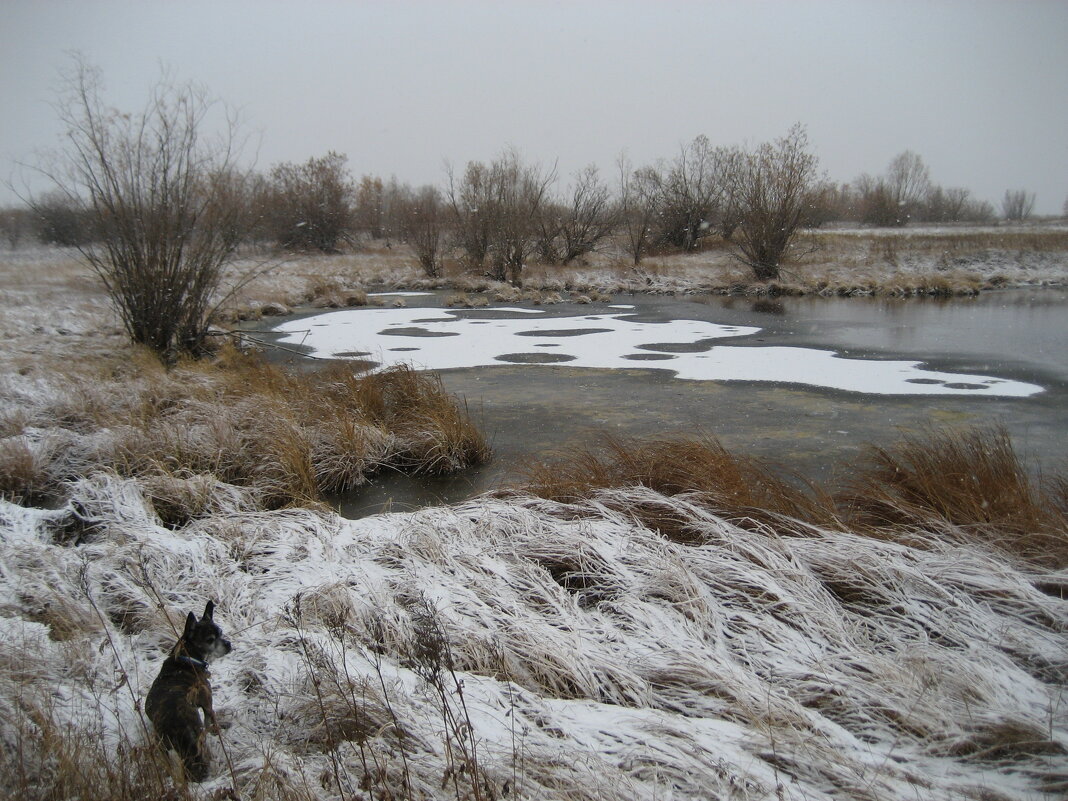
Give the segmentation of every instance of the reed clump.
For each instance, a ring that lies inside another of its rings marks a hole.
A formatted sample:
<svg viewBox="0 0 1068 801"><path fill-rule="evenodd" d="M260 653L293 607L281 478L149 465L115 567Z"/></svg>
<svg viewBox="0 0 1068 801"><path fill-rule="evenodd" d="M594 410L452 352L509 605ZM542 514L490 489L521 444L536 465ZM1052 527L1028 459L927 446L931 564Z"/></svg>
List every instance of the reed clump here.
<svg viewBox="0 0 1068 801"><path fill-rule="evenodd" d="M867 467L850 482L838 500L855 529L878 536L890 536L923 526L952 527L968 537L981 539L1033 560L1057 566L1068 565L1068 518L1063 501L1064 477L1053 477L1042 484L1031 477L1021 462L1006 431L1001 427L992 429L952 430L931 430L904 438L901 442L888 448L870 447Z"/></svg>
<svg viewBox="0 0 1068 801"><path fill-rule="evenodd" d="M596 490L632 485L640 485L667 495L696 494L703 505L740 524L774 522L789 528L788 520L829 525L837 525L836 512L828 495L797 477L784 478L758 460L731 453L716 438L708 436L658 440L646 440L605 436L598 446L574 448L559 459L533 463L526 467L523 490L550 500L572 503L587 497ZM683 522L655 508L635 510L640 519L674 539L688 539Z"/></svg>
<svg viewBox="0 0 1068 801"><path fill-rule="evenodd" d="M519 490L549 500L572 504L598 496L602 490L641 485L667 496L685 495L687 500L741 526L771 524L781 533L807 534L815 527L849 530L876 538L912 542L917 530L946 532L950 536L980 541L1041 564L1061 567L1068 564L1068 480L1056 476L1040 482L1029 474L1016 453L1004 428L964 430L930 430L889 447L870 446L867 461L840 491L832 491L779 472L755 459L731 453L714 437L643 440L606 437L598 447L579 447L558 457L529 465ZM631 513L649 527L676 541L700 542L692 521L678 515L676 506L667 511L636 501ZM619 505L619 494L604 495L607 503Z"/></svg>
<svg viewBox="0 0 1068 801"><path fill-rule="evenodd" d="M367 377L342 364L318 372L292 373L254 356L226 347L211 361L184 362L169 371L148 360L117 365L105 375L73 379L65 393L29 418L17 434L0 441L0 495L30 504L62 496L66 483L100 469L142 479L162 518L177 524L218 511L213 497L228 486L248 490L237 506L244 509L248 502L265 509L312 503L326 494L346 491L365 483L374 472L385 467L423 473L445 473L489 459L489 448L464 408L448 395L435 377L400 366Z"/></svg>

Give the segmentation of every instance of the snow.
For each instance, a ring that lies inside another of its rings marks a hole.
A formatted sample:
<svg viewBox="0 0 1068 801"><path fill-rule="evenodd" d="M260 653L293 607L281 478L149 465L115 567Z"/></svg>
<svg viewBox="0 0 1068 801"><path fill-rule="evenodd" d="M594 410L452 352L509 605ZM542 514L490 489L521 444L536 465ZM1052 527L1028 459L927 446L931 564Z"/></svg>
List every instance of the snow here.
<svg viewBox="0 0 1068 801"><path fill-rule="evenodd" d="M743 381L798 384L859 393L897 395L976 395L1006 397L1027 397L1044 391L1039 385L995 377L930 370L917 361L846 358L834 352L800 347L714 344L719 339L748 337L759 333L759 328L681 319L663 323L639 322L626 313L543 317L537 320L502 315L544 315L544 311L502 306L478 312L425 309L359 309L336 311L283 323L272 330L284 335L280 342L308 347L314 356L344 358L339 354L368 353L383 367L409 363L420 369L442 370L519 363L605 369L648 368L671 370L677 378L686 380Z"/></svg>
<svg viewBox="0 0 1068 801"><path fill-rule="evenodd" d="M10 736L12 703L28 704L39 691L57 722L138 744L142 736L134 701L143 698L184 613L211 598L235 650L212 665L215 703L239 781L251 782L271 765L284 765L295 785L316 783L322 798L338 797L336 786L317 783L337 763L359 780L359 750L350 742L326 748L321 705L345 715L347 701L330 682L356 682L363 714L384 721L367 746L396 759L390 714L403 725L414 784L426 798L455 797L441 782L446 733L440 698L423 682L412 656L422 609L431 609L452 654L483 771L498 791L507 780L517 798L827 799L845 797L960 799L996 792L1006 799L1042 799L1041 781L1068 773L1068 727L1063 716L1063 658L1068 649L1068 603L1035 590L1037 584L1067 577L917 531L915 547L813 528L806 537L783 537L765 526L737 526L684 497L668 498L646 489L608 490L582 504L567 506L527 497L476 499L459 506L346 521L323 511L299 509L208 517L175 532L159 525L136 480L98 474L75 485L70 507L50 511L0 504L0 736ZM1012 722L1048 746L1044 754L968 757L970 744ZM639 525L629 510L653 504L691 526L705 544L678 545ZM50 534L76 508L101 524L81 546L59 545ZM217 766L208 794L229 783L218 740L211 738ZM54 620L72 620L73 639L54 640L46 608Z"/></svg>

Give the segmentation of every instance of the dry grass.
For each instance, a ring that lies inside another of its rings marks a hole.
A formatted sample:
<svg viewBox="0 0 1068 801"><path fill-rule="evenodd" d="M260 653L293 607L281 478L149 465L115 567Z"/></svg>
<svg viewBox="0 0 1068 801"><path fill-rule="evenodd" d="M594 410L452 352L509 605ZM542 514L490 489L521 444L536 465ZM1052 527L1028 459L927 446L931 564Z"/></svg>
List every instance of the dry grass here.
<svg viewBox="0 0 1068 801"><path fill-rule="evenodd" d="M218 512L217 495L229 497L226 506L272 508L314 502L324 494L349 490L365 482L370 474L385 467L415 472L445 473L489 459L489 448L465 411L443 389L436 377L402 367L363 377L344 365L312 373L291 373L228 347L210 362L187 362L168 372L149 358L119 365L103 380L75 379L55 402L37 409L21 434L0 441L0 493L29 503L63 494L65 483L98 469L111 469L125 476L141 476L162 520L175 525ZM224 486L249 490L245 496Z"/></svg>
<svg viewBox="0 0 1068 801"><path fill-rule="evenodd" d="M732 454L715 437L646 441L605 436L599 448L581 447L565 454L558 460L533 463L527 466L523 491L552 500L569 503L588 497L593 490L633 485L645 486L667 496L696 492L703 505L742 525L772 522L789 530L791 520L832 526L836 521L835 511L828 497L815 488L783 479L767 466L753 459ZM655 508L630 510L647 526L677 541L692 540L683 524Z"/></svg>
<svg viewBox="0 0 1068 801"><path fill-rule="evenodd" d="M1063 488L1064 478L1054 478L1048 491L1031 478L1014 451L1009 435L1004 429L959 431L932 430L911 436L891 448L870 448L869 463L852 482L839 499L852 526L880 536L941 523L950 524L968 537L988 541L1018 555L1047 564L1068 566L1068 517L1058 499L1058 487Z"/></svg>
<svg viewBox="0 0 1068 801"><path fill-rule="evenodd" d="M15 743L0 756L0 771L9 777L4 787L11 797L32 801L62 801L66 799L106 799L110 801L141 801L148 798L172 799L176 801L198 798L198 794L181 780L179 771L155 748L133 745L126 738L115 748L101 733L74 729L55 722L47 711L24 707L17 721L13 721Z"/></svg>
<svg viewBox="0 0 1068 801"><path fill-rule="evenodd" d="M1068 519L1064 477L1052 477L1041 486L1022 466L1004 429L986 430L931 430L890 448L871 447L869 459L843 491L835 493L781 474L756 460L730 453L715 438L640 441L606 438L599 449L579 448L553 460L530 464L519 490L550 500L572 504L599 496L599 490L632 486L646 487L668 496L683 495L694 504L742 525L771 525L780 533L807 534L813 526L849 529L878 538L913 542L916 531L944 530L948 536L983 542L1037 563L1059 567L1068 566ZM677 518L677 508L627 502L624 509L648 527L677 542L702 542L691 518ZM605 502L619 504L619 494L614 494Z"/></svg>

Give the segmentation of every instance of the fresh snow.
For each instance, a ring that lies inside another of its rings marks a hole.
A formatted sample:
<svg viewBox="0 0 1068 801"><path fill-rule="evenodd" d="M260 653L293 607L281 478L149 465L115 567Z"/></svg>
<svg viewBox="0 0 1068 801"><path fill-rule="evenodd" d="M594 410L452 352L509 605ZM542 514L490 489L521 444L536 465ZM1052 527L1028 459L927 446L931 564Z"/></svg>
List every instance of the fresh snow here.
<svg viewBox="0 0 1068 801"><path fill-rule="evenodd" d="M604 491L589 502L567 506L531 498L477 499L458 506L349 521L305 508L252 514L236 508L173 532L159 525L136 480L100 474L77 482L67 508L48 511L0 503L0 734L9 739L19 710L36 703L62 725L137 745L144 737L137 711L186 610L199 610L210 597L235 650L212 665L216 708L239 785L271 769L327 798L338 797L336 785L318 781L338 764L356 781L363 774L355 742L325 749L321 702L336 717L357 700L362 715L381 722L366 746L396 768L400 758L389 720L402 725L417 797L453 798L441 781L445 749L441 702L411 668L420 608L432 607L453 655L481 765L491 784L517 798L708 799L1049 799L1041 784L1068 775L1063 663L1068 649L1068 604L1035 588L1065 580L1065 575L1009 562L1003 555L914 532L915 547L814 528L804 537L784 537L750 522L744 529L688 501L640 488ZM705 545L675 545L636 523L631 508L685 520ZM986 739L1011 726L1028 733L1043 752L982 753ZM63 546L54 535L75 514L98 525L85 544ZM209 739L216 758L209 794L230 784L218 739ZM77 623L74 640L53 638L47 619Z"/></svg>

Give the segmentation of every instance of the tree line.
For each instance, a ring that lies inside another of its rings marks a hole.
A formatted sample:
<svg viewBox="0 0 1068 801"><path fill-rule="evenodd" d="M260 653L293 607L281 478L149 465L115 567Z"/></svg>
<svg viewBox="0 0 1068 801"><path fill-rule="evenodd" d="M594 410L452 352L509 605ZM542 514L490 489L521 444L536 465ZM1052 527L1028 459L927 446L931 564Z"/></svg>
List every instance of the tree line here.
<svg viewBox="0 0 1068 801"><path fill-rule="evenodd" d="M533 163L511 148L487 162L471 161L460 170L448 165L442 185L412 186L370 175L354 178L345 155L334 151L301 163L281 162L263 173L239 168L236 127L232 119L219 135L207 136L204 121L214 105L202 88L160 81L139 113L118 112L103 101L99 71L77 61L57 106L66 129L66 150L38 170L52 181L53 190L30 200L28 209L4 211L0 221L12 246L30 231L43 241L77 248L108 289L131 337L168 359L202 350L225 263L242 244L331 253L367 238L407 242L427 276L440 276L445 254L455 254L464 269L520 285L524 266L532 260L567 265L591 253L610 237L622 246L636 266L651 252L696 251L709 239L724 243L759 281L776 280L801 228L843 219L896 227L914 221L992 220L994 209L961 190L934 186L921 157L907 151L893 159L882 177L861 176L850 185L833 185L824 176L800 123L777 139L750 147L714 146L706 136L695 137L672 158L638 166L622 155L609 175L592 165L561 181L555 165ZM1008 191L1002 208L1005 217L1022 220L1031 213L1035 196Z"/></svg>
<svg viewBox="0 0 1068 801"><path fill-rule="evenodd" d="M354 178L345 155L334 152L299 163L281 162L263 173L229 170L226 193L234 208L231 235L238 244L268 245L291 250L334 252L365 239L399 240L410 244L427 275L438 276L446 250L456 250L466 266L505 281L515 277L528 259L566 265L589 254L611 236L618 240L636 265L649 253L697 250L708 237L737 243L747 264L770 267L788 248L763 240L758 231L786 222L789 229L844 221L880 227L899 227L911 223L978 223L1027 220L1033 213L1035 195L1024 190L1007 190L997 211L990 202L974 198L968 189L934 184L922 157L908 150L894 157L882 175L862 174L850 183L835 184L822 178L802 127L796 126L784 138L750 149L713 146L703 134L684 146L674 158L638 167L621 155L608 176L593 164L562 181L554 167L527 162L515 150L506 150L489 162L473 161L457 172L447 166L443 185L412 186L368 173ZM55 190L35 199L31 207L0 209L0 234L12 248L29 241L76 247L100 236L83 196ZM786 205L768 216L772 202Z"/></svg>

